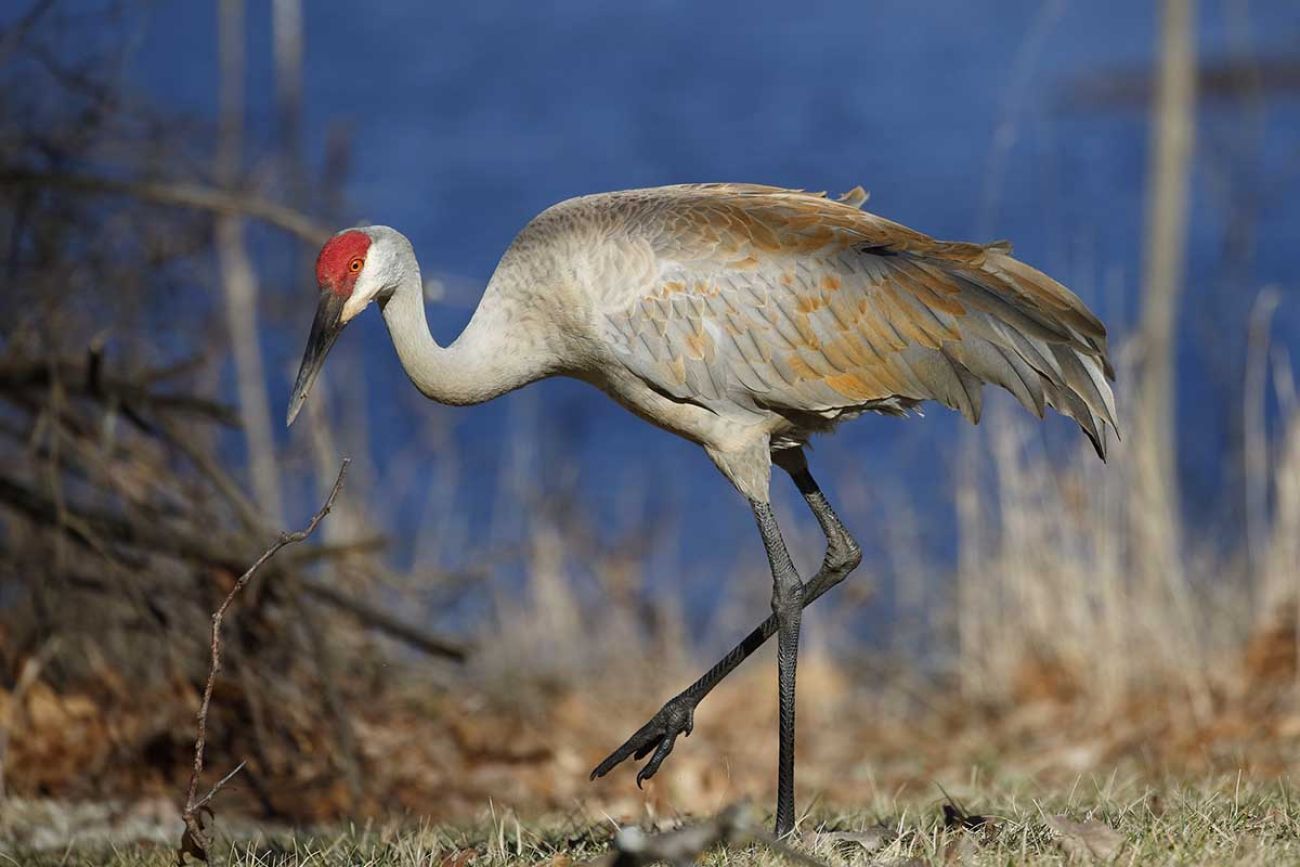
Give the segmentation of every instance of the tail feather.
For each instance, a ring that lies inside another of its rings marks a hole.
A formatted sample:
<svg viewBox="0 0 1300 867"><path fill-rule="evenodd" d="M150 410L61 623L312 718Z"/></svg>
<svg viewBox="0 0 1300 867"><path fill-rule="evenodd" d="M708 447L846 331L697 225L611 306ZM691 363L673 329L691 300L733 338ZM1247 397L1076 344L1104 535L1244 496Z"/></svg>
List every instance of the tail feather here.
<svg viewBox="0 0 1300 867"><path fill-rule="evenodd" d="M1092 442L1100 458L1106 459L1109 431L1119 434L1116 404L1109 382L1114 379L1114 371L1108 357L1105 326L1080 300L1055 280L997 249L989 252L981 277L991 293L1015 297L1017 310L1032 310L1036 327L1043 319L1050 337L1046 337L1038 326L1033 332L1017 327L1018 323L1004 318L996 330L1009 344L1008 349L1038 375L1046 403L1076 421ZM1029 409L1037 411L1035 404L1025 401L1015 388L1009 388Z"/></svg>
<svg viewBox="0 0 1300 867"><path fill-rule="evenodd" d="M989 248L979 266L945 271L949 281L961 287L955 298L968 309L961 321L961 339L943 344L941 354L952 362L963 382L968 378L1003 387L1040 418L1048 405L1075 421L1105 460L1111 430L1118 436L1117 409L1109 381L1115 377L1107 353L1105 327L1079 299L1050 277L1014 259L1002 248ZM933 397L977 420L979 399L946 388L936 390ZM939 271L937 264L927 264L929 274Z"/></svg>

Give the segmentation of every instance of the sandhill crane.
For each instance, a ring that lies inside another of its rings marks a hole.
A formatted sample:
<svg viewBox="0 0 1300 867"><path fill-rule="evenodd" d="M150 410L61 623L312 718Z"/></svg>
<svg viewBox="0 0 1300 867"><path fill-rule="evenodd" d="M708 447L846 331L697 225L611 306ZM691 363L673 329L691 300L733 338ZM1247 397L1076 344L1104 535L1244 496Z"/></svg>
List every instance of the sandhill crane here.
<svg viewBox="0 0 1300 867"><path fill-rule="evenodd" d="M1047 405L1076 420L1104 460L1109 429L1117 433L1104 326L1075 295L1046 275L1013 258L1009 246L939 241L860 209L867 196L858 188L835 201L821 194L758 185L699 184L590 195L556 204L529 222L504 254L469 324L453 344L443 349L429 333L417 261L407 237L382 225L342 231L325 244L317 262L320 301L287 413L291 424L342 327L377 300L405 372L426 397L444 404L475 405L547 376L563 375L590 382L641 418L700 445L751 506L769 562L773 589L770 616L702 677L671 700L591 773L594 780L632 756L650 759L637 773L637 786L657 772L680 735L691 734L694 709L710 690L775 632L778 637L779 751L775 832L784 835L794 828L795 681L801 609L848 576L862 555L808 470L803 448L810 437L866 412L903 416L923 401L935 400L978 422L983 382L1000 385L1041 417ZM825 534L826 553L819 572L803 583L790 559L768 499L772 463L790 475Z"/></svg>

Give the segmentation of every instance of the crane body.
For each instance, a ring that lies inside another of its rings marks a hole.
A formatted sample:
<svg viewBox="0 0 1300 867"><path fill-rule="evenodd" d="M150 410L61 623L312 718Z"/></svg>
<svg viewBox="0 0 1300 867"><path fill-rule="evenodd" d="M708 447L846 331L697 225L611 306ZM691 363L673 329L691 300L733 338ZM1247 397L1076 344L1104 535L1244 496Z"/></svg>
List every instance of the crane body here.
<svg viewBox="0 0 1300 867"><path fill-rule="evenodd" d="M432 400L453 405L477 404L547 376L570 376L590 383L645 420L700 445L751 506L773 573L772 614L701 678L675 697L591 774L599 777L629 757L650 759L637 774L637 785L654 774L692 724L694 709L711 688L773 634L778 634L779 749L776 830L781 835L793 828L794 696L801 609L852 572L862 555L808 470L803 448L810 438L866 412L902 416L926 401L937 401L978 422L983 383L1002 386L1039 417L1049 405L1076 421L1102 458L1117 427L1104 327L1077 297L1049 277L1012 257L1009 246L940 241L860 209L866 195L859 188L837 200L796 190L745 184L693 184L583 196L563 202L535 217L506 250L466 330L448 347L439 347L428 329L418 264L408 239L393 229L377 226L342 231L326 244L316 266L321 299L288 412L292 423L339 331L373 301L380 306L402 365L417 388ZM827 552L819 571L804 582L791 562L769 503L772 465L791 476L826 536Z"/></svg>

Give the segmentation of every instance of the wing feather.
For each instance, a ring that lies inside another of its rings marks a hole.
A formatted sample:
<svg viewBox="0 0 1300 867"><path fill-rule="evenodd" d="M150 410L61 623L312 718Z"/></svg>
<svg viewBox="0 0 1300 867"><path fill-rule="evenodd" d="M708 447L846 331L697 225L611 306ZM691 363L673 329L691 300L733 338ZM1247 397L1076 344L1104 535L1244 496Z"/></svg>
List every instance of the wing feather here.
<svg viewBox="0 0 1300 867"><path fill-rule="evenodd" d="M920 401L935 400L978 422L984 382L1003 387L1039 417L1048 405L1075 419L1104 458L1108 430L1118 430L1104 326L1075 296L1050 277L1011 257L1008 246L942 242L861 210L859 193L840 203L815 194L751 185L695 185L611 195L605 205L620 213L626 232L647 242L660 267L650 283L630 287L603 310L610 344L628 367L665 393L723 411L726 407L826 416L869 409L891 412Z"/></svg>

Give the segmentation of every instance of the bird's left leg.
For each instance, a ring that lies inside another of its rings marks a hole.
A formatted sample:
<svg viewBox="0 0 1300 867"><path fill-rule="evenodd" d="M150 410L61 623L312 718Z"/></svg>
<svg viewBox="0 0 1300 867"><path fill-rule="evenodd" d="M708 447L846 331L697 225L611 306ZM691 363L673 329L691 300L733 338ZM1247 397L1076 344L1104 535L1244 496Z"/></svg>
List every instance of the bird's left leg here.
<svg viewBox="0 0 1300 867"><path fill-rule="evenodd" d="M775 832L778 837L788 834L794 825L795 681L804 586L787 551L769 502L751 501L755 516L770 564L773 581L772 611L777 620L779 711L778 795L776 809Z"/></svg>
<svg viewBox="0 0 1300 867"><path fill-rule="evenodd" d="M779 715L778 790L775 825L776 836L788 834L794 827L795 686L799 637L805 588L786 548L770 504L767 500L750 500L769 562L773 579L772 618L776 620ZM671 751L678 732L690 735L694 702L679 707L670 702L664 709L682 715L680 719L660 720L662 711L591 774L594 779L622 760L631 748L637 748L636 758L640 759L654 749L654 756L637 774L638 785L653 774ZM671 734L642 740L641 736L665 721L674 727ZM766 635L753 643L756 648Z"/></svg>
<svg viewBox="0 0 1300 867"><path fill-rule="evenodd" d="M778 631L778 618L774 612L757 626L693 683L670 699L642 726L592 771L591 779L602 777L628 758L642 759L651 756L636 776L638 786L655 775L674 748L678 736L692 733L694 709L719 683ZM785 449L773 453L773 462L788 473L800 491L826 537L827 546L823 562L817 573L805 583L803 602L805 607L848 576L861 563L862 553L810 473L802 449Z"/></svg>

